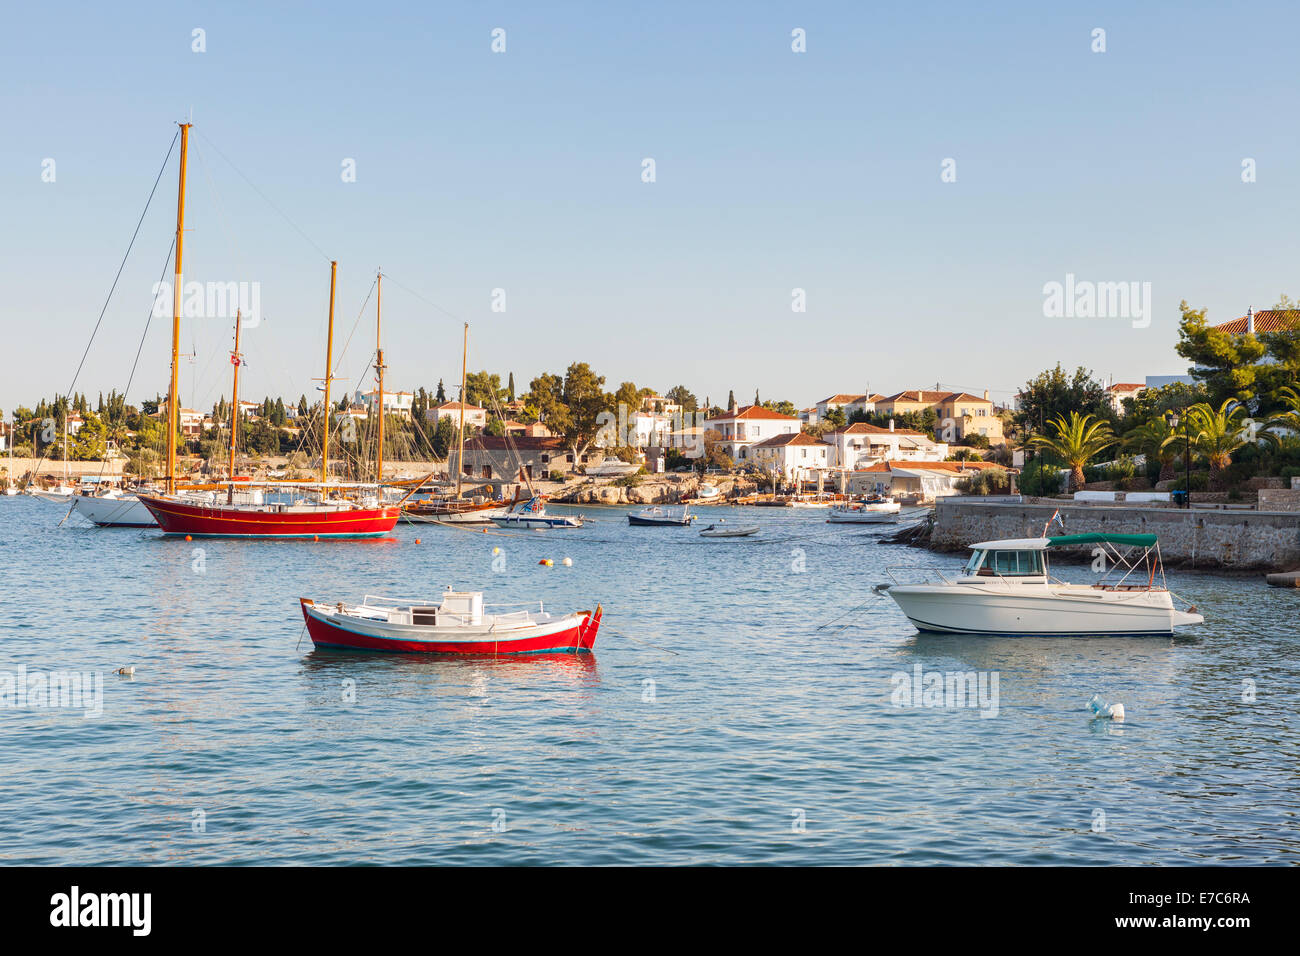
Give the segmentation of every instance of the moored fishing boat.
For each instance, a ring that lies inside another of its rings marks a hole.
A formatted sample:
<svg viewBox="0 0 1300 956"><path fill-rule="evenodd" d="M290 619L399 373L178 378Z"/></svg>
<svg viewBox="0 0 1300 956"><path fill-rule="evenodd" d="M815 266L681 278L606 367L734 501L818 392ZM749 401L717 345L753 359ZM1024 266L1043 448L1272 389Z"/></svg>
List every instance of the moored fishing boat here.
<svg viewBox="0 0 1300 956"><path fill-rule="evenodd" d="M584 520L582 516L552 515L547 513L541 496L535 495L526 501L513 507L505 514L492 519L498 526L504 528L521 528L539 530L582 527Z"/></svg>
<svg viewBox="0 0 1300 956"><path fill-rule="evenodd" d="M1171 636L1175 627L1202 623L1204 619L1192 605L1180 611L1166 586L1155 534L1078 534L1053 537L988 541L971 544L972 556L962 572L953 580L940 570L941 583L900 584L895 573L919 569L888 569L894 585L882 585L918 630L967 634L1057 636L1123 635L1128 636ZM1057 580L1049 575L1047 552L1052 547L1096 545L1107 555L1110 571L1099 583L1077 584ZM1124 572L1114 584L1106 581L1116 571ZM1134 548L1142 550L1137 557L1128 557Z"/></svg>
<svg viewBox="0 0 1300 956"><path fill-rule="evenodd" d="M897 522L901 516L901 505L891 497L874 496L860 502L832 509L828 514L827 523L852 523L869 524Z"/></svg>
<svg viewBox="0 0 1300 956"><path fill-rule="evenodd" d="M650 506L640 511L627 514L628 524L635 526L688 526L695 521L696 516L689 513L688 506L675 507L667 506Z"/></svg>
<svg viewBox="0 0 1300 956"><path fill-rule="evenodd" d="M717 523L711 524L699 532L700 537L711 538L729 538L746 537L759 533L760 525L725 525L725 519L720 519Z"/></svg>
<svg viewBox="0 0 1300 956"><path fill-rule="evenodd" d="M456 592L449 587L436 601L411 601L367 595L359 605L321 604L305 597L299 600L309 635L315 646L409 653L490 655L592 651L603 613L602 607L559 615L549 614L541 603L516 610L485 613L486 609L503 606L484 605L480 591Z"/></svg>

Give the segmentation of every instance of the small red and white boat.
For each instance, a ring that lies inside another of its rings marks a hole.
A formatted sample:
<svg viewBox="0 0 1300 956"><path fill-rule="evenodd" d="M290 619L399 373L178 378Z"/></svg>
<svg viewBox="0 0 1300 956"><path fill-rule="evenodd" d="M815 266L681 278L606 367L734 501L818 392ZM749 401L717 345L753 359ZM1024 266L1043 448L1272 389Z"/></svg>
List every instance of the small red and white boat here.
<svg viewBox="0 0 1300 956"><path fill-rule="evenodd" d="M591 653L603 614L603 607L560 615L550 614L541 606L487 614L484 609L503 606L484 605L482 591L457 592L448 587L437 603L392 599L367 595L359 605L321 604L307 598L299 599L309 635L315 646L409 653L492 655L566 652Z"/></svg>

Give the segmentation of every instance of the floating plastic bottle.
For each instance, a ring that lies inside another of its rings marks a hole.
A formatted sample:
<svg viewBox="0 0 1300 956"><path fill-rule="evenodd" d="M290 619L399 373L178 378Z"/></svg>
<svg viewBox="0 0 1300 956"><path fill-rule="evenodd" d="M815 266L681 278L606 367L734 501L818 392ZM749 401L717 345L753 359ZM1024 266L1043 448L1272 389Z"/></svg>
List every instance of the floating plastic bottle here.
<svg viewBox="0 0 1300 956"><path fill-rule="evenodd" d="M1123 721L1125 717L1124 705L1120 703L1110 704L1098 694L1094 694L1090 699L1087 706L1097 718L1106 718L1119 721Z"/></svg>

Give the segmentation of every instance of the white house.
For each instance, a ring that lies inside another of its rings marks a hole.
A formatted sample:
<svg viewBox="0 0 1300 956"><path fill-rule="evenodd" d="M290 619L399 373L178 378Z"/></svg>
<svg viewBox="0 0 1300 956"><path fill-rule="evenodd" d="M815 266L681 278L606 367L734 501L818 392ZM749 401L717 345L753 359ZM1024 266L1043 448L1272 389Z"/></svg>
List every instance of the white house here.
<svg viewBox="0 0 1300 956"><path fill-rule="evenodd" d="M1135 399L1148 387L1142 383L1114 383L1106 388L1106 396L1112 409L1119 415L1124 415L1126 411L1123 403L1125 399Z"/></svg>
<svg viewBox="0 0 1300 956"><path fill-rule="evenodd" d="M414 394L410 392L385 390L383 397L383 404L386 414L401 414L410 415L413 408ZM365 392L357 391L355 397L356 404L364 405L373 412L378 396L378 388Z"/></svg>
<svg viewBox="0 0 1300 956"><path fill-rule="evenodd" d="M748 448L750 459L769 472L775 472L787 478L803 480L809 477L812 471L830 471L834 466L835 447L802 432L790 434L779 434L754 444Z"/></svg>
<svg viewBox="0 0 1300 956"><path fill-rule="evenodd" d="M463 407L464 425L485 429L487 421L486 410L477 406L450 401L428 410L425 419L436 423L441 418L450 417L454 424L459 424L461 420L461 412Z"/></svg>
<svg viewBox="0 0 1300 956"><path fill-rule="evenodd" d="M673 430L673 419L668 415L653 412L643 411L631 415L629 423L634 432L635 447L644 448L651 446L663 446L667 444L668 437Z"/></svg>
<svg viewBox="0 0 1300 956"><path fill-rule="evenodd" d="M862 423L856 423L826 434L822 439L835 449L835 464L846 469L854 469L873 462L888 460L943 461L950 454L947 443L936 442L920 431L895 428L892 419L888 428Z"/></svg>
<svg viewBox="0 0 1300 956"><path fill-rule="evenodd" d="M822 420L831 409L842 409L847 418L858 412L874 412L876 402L882 400L884 396L872 393L854 394L840 393L829 397L817 403L816 407L816 420Z"/></svg>
<svg viewBox="0 0 1300 956"><path fill-rule="evenodd" d="M757 405L746 405L718 417L705 420L705 429L719 432L721 449L735 461L749 461L748 447L768 438L784 435L792 435L800 433L800 422L798 418L785 415Z"/></svg>

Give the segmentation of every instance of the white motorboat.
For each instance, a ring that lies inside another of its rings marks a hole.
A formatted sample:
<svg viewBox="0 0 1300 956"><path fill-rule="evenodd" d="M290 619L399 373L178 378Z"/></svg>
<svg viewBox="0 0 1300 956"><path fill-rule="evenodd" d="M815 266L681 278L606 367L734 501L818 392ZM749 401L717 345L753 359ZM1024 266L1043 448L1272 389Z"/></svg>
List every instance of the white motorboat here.
<svg viewBox="0 0 1300 956"><path fill-rule="evenodd" d="M636 473L644 466L638 463L630 463L608 459L600 464L586 468L585 475L593 477L620 477Z"/></svg>
<svg viewBox="0 0 1300 956"><path fill-rule="evenodd" d="M584 520L582 516L557 515L548 515L540 496L536 496L513 508L508 513L491 519L501 528L522 528L534 530L581 527Z"/></svg>
<svg viewBox="0 0 1300 956"><path fill-rule="evenodd" d="M696 490L695 495L697 500L703 502L716 500L721 498L721 491L716 485L700 484Z"/></svg>
<svg viewBox="0 0 1300 956"><path fill-rule="evenodd" d="M891 497L875 497L853 504L832 509L827 518L827 523L858 523L862 524L895 523L901 518L901 505Z"/></svg>
<svg viewBox="0 0 1300 956"><path fill-rule="evenodd" d="M687 507L651 506L636 512L627 514L629 525L640 526L688 526L694 521L696 516L690 514Z"/></svg>
<svg viewBox="0 0 1300 956"><path fill-rule="evenodd" d="M920 631L969 634L1057 636L1121 635L1126 636L1171 635L1175 627L1202 623L1204 619L1192 605L1180 611L1165 583L1155 534L1078 534L1052 537L987 541L971 545L972 555L964 570L953 580L940 571L941 583L901 584L895 572L920 569L888 569L896 584L883 587ZM1049 573L1047 553L1050 548L1096 544L1105 556L1111 572L1096 584L1074 584L1055 579ZM1119 581L1106 583L1111 574L1120 573ZM1142 553L1130 558L1136 548Z"/></svg>
<svg viewBox="0 0 1300 956"><path fill-rule="evenodd" d="M760 525L725 525L725 519L720 519L717 523L711 524L700 531L700 536L708 538L729 538L746 537L759 533Z"/></svg>

